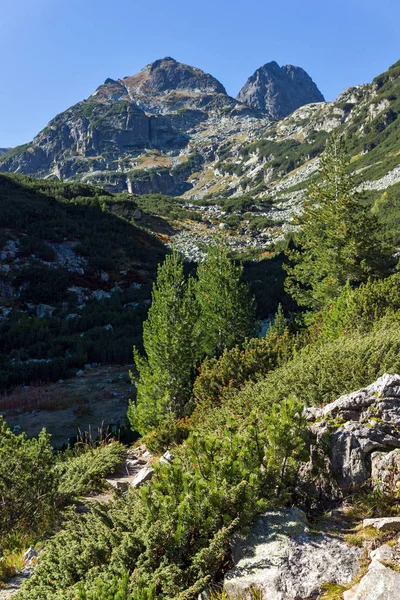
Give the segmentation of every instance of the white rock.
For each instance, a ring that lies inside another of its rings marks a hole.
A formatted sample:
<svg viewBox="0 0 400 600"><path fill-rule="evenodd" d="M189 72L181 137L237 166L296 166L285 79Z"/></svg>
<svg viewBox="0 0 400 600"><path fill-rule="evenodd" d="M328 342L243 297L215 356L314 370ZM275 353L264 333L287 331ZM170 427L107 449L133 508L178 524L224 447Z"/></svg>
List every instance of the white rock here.
<svg viewBox="0 0 400 600"><path fill-rule="evenodd" d="M172 464L174 460L174 456L170 451L166 451L162 457L160 459L160 463L164 464L168 464L168 465Z"/></svg>
<svg viewBox="0 0 400 600"><path fill-rule="evenodd" d="M400 517L388 517L384 518L371 518L363 520L363 528L369 527L373 527L378 530L383 531L391 530L394 531L400 531Z"/></svg>
<svg viewBox="0 0 400 600"><path fill-rule="evenodd" d="M139 471L133 480L130 485L135 488L138 488L153 477L154 471L154 469L147 467L145 467Z"/></svg>
<svg viewBox="0 0 400 600"><path fill-rule="evenodd" d="M23 558L24 562L28 562L32 560L33 558L37 557L37 552L31 547L29 547L27 551L24 553Z"/></svg>
<svg viewBox="0 0 400 600"><path fill-rule="evenodd" d="M357 586L354 587L343 595L344 600L400 600L400 573L381 565L382 568L378 568L370 569Z"/></svg>
<svg viewBox="0 0 400 600"><path fill-rule="evenodd" d="M372 560L368 567L368 570L381 570L385 569L385 567L380 561L376 560Z"/></svg>
<svg viewBox="0 0 400 600"><path fill-rule="evenodd" d="M392 562L394 559L394 554L393 550L390 546L386 545L383 545L378 548L374 550L370 553L371 558L377 561Z"/></svg>

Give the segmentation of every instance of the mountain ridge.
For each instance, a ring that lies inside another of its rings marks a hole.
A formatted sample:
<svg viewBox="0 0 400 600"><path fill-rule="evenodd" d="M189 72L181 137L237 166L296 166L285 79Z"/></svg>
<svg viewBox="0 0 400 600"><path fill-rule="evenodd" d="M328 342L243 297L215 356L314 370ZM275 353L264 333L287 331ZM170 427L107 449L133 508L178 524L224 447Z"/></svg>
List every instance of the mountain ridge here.
<svg viewBox="0 0 400 600"><path fill-rule="evenodd" d="M181 166L197 151L198 141L202 146L200 163L213 155L218 145L232 135L253 136L268 125L271 119L256 108L247 105L228 95L223 85L215 78L199 69L166 57L148 65L135 75L116 80L109 78L89 97L56 116L31 142L3 155L0 164L2 170L58 179L86 181L108 187L113 191L131 190L136 193L159 191L173 195L180 195L192 187L187 181L194 169ZM142 161L144 154L155 149L163 154L162 163L155 166L169 169L169 174L157 188L149 181L143 187L126 175L140 168L148 168L148 161ZM172 173L174 167L180 167L180 174Z"/></svg>

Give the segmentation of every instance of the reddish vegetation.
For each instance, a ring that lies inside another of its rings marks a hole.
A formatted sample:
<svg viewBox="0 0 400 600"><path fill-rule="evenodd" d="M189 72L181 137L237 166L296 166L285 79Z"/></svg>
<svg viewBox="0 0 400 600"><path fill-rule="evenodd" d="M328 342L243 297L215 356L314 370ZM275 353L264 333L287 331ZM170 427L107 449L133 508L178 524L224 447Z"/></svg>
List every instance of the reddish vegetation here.
<svg viewBox="0 0 400 600"><path fill-rule="evenodd" d="M18 386L9 393L5 395L0 396L0 410L4 410L8 409L15 410L19 410L23 412L31 412L35 410L59 410L67 407L73 404L71 398L68 394L53 386L43 387L39 384L28 386Z"/></svg>

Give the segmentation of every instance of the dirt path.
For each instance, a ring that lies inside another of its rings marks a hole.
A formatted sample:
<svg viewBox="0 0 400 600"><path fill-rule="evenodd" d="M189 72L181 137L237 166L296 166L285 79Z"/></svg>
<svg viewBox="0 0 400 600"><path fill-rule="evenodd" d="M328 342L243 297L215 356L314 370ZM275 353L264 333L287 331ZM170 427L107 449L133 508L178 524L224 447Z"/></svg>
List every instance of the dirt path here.
<svg viewBox="0 0 400 600"><path fill-rule="evenodd" d="M24 582L29 578L30 574L30 570L26 569L26 572L21 573L16 575L8 582L3 586L5 587L0 587L0 600L7 600L12 597L16 595L21 588Z"/></svg>

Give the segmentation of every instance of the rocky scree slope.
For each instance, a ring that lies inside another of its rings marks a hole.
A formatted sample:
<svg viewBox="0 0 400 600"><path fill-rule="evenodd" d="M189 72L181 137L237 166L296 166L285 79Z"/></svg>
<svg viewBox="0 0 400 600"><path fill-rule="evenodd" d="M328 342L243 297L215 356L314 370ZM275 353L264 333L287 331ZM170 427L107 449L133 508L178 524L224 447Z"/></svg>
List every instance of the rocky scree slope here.
<svg viewBox="0 0 400 600"><path fill-rule="evenodd" d="M239 196L244 194L256 199L273 201L273 210L269 211L270 216L280 213L286 220L299 209L305 188L314 178L319 165L319 156L324 149L327 137L334 129L344 135L348 151L351 157L351 167L358 185L363 186L371 196L392 187L400 181L400 160L398 142L400 130L400 61L374 79L372 83L352 87L342 92L334 102L321 102L308 104L299 108L284 119L270 125L264 134L253 140L247 140L240 144L227 143L219 152L217 161L213 165L214 176L207 181L200 175L194 188L187 195L218 201L218 196Z"/></svg>
<svg viewBox="0 0 400 600"><path fill-rule="evenodd" d="M108 79L87 100L80 102L54 118L30 143L16 148L5 154L0 163L0 170L30 174L41 177L87 181L120 191L126 189L134 193L161 192L171 195L180 195L192 188L191 174L203 169L203 165L214 161L216 149L229 138L242 142L260 134L269 124L271 114L286 114L291 105L290 95L295 92L298 98L291 103L295 106L318 99L315 92L296 75L297 85L268 99L268 112L230 97L221 83L213 77L197 68L186 65L167 57L148 65L138 74L117 80ZM296 67L284 67L291 73L297 73ZM308 76L302 71L305 83ZM277 82L276 86L281 90L282 84ZM294 79L288 74L288 81Z"/></svg>
<svg viewBox="0 0 400 600"><path fill-rule="evenodd" d="M209 214L224 207L226 200L238 199L238 206L221 214L221 220L229 221L231 212L235 215L237 231L245 227L253 217L262 217L266 224L263 234L270 243L283 237L293 229L291 222L295 216L301 212L303 199L306 189L317 177L320 155L324 149L328 135L335 130L344 136L347 151L350 157L350 170L354 176L356 187L364 192L365 199L382 222L387 233L396 245L400 245L400 214L398 200L400 189L400 156L399 152L400 126L400 61L374 79L372 83L352 87L342 92L334 102L309 104L301 107L284 119L269 125L262 135L239 142L228 138L216 151L214 161L203 165L203 169L191 177L193 188L183 196L193 203L195 209ZM256 243L259 248L264 247L260 238ZM247 199L249 204L244 208L240 204Z"/></svg>

